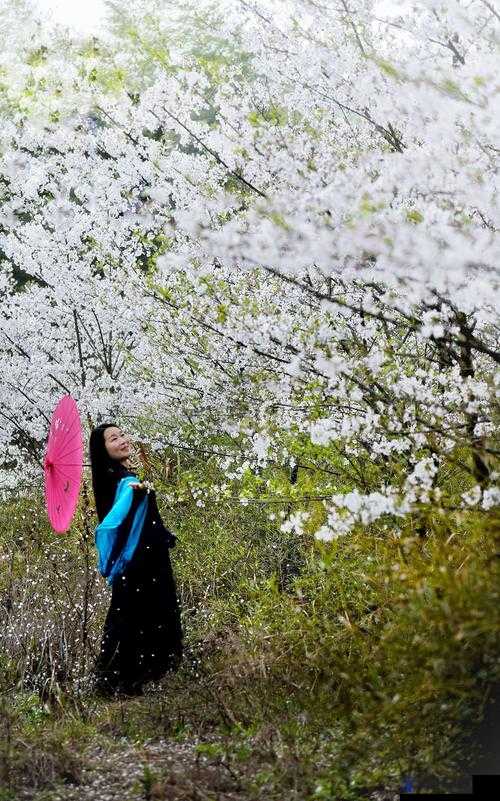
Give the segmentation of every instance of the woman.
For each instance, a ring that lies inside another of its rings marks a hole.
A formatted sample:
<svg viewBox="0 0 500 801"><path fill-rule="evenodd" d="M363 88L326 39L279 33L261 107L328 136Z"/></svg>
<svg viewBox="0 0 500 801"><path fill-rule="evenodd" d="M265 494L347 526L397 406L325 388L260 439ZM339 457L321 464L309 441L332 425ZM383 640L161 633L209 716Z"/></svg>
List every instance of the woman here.
<svg viewBox="0 0 500 801"><path fill-rule="evenodd" d="M130 463L131 445L128 437L112 422L93 428L89 444L93 487L99 524L96 529L96 543L99 553L99 568L112 587L111 603L105 621L101 647L96 666L97 691L107 695L117 692L128 695L140 695L144 681L160 679L168 669L175 670L182 657L182 631L175 583L170 562L169 548L175 546L175 537L163 524L157 506L155 493L137 480Z"/></svg>

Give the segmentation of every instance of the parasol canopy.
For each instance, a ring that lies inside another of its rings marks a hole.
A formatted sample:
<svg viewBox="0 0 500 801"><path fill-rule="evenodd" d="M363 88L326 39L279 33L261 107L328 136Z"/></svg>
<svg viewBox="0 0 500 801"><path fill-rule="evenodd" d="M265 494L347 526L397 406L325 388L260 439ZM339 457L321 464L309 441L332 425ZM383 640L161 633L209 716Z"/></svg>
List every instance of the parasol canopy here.
<svg viewBox="0 0 500 801"><path fill-rule="evenodd" d="M52 528L58 533L63 533L68 530L77 505L81 482L83 463L83 445L81 424L77 406L71 395L65 395L58 403L53 413L48 438L44 462L45 480L45 496L47 512Z"/></svg>

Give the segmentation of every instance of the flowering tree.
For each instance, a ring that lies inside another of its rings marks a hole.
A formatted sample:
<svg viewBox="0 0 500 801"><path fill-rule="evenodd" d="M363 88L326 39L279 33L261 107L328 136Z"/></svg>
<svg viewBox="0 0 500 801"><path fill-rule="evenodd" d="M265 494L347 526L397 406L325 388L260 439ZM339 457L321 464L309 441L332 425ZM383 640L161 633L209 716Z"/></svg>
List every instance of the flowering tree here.
<svg viewBox="0 0 500 801"><path fill-rule="evenodd" d="M87 111L67 121L10 128L3 138L4 221L0 243L8 262L1 289L10 309L1 336L7 382L2 400L4 440L16 458L28 451L26 438L15 436L20 391L31 397L30 431L40 444L50 406L62 384L73 392L90 415L119 409L132 420L153 415L168 441L199 443L216 436L227 444L214 457L232 478L257 475L270 464L290 464L293 478L285 499L302 507L284 526L310 526L324 540L387 515L400 516L432 506L451 510L478 505L486 510L500 502L495 469L500 350L498 346L498 250L495 122L498 103L494 69L498 47L498 15L487 1L401 3L398 16L384 17L384 3L254 2L226 2L223 17L214 22L214 38L236 43L231 57L217 64L178 48L135 89L110 92L85 80L82 92ZM281 495L283 488L266 477L248 485L264 499ZM22 293L14 293L13 264L30 276ZM297 483L297 470L313 478Z"/></svg>

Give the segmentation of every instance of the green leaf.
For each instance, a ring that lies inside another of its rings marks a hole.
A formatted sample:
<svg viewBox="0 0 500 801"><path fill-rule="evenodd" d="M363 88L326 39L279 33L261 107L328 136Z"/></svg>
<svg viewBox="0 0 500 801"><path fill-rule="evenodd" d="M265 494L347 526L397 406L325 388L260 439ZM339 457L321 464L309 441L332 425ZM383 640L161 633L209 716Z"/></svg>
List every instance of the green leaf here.
<svg viewBox="0 0 500 801"><path fill-rule="evenodd" d="M406 215L406 219L410 222L416 224L421 223L424 219L423 215L417 210L410 210L412 211L408 211Z"/></svg>
<svg viewBox="0 0 500 801"><path fill-rule="evenodd" d="M384 59L376 59L377 64L383 72L393 78L401 78L400 74L394 65Z"/></svg>
<svg viewBox="0 0 500 801"><path fill-rule="evenodd" d="M228 308L226 304L219 304L217 307L217 322L223 324L226 322L228 315Z"/></svg>

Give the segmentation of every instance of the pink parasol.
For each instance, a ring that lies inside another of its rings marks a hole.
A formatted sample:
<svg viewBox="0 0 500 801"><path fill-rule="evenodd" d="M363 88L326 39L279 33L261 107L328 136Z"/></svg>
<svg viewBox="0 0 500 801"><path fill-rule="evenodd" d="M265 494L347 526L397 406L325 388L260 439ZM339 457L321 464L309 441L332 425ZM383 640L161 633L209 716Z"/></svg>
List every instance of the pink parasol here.
<svg viewBox="0 0 500 801"><path fill-rule="evenodd" d="M45 497L48 516L53 529L58 533L65 533L69 527L75 511L79 495L83 463L83 445L80 418L76 404L71 395L66 395L58 403L53 413L49 433L44 463L45 475Z"/></svg>

